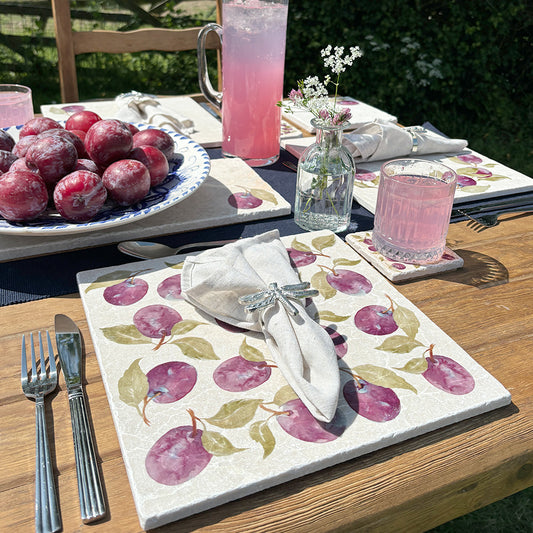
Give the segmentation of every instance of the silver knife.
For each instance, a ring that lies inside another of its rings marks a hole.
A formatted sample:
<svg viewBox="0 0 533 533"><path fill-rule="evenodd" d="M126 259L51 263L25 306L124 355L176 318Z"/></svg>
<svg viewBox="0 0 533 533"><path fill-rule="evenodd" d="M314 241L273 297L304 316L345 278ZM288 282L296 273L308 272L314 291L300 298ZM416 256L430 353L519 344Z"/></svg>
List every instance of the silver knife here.
<svg viewBox="0 0 533 533"><path fill-rule="evenodd" d="M72 426L81 516L83 523L93 522L103 517L106 512L96 455L86 409L82 380L82 342L79 330L73 321L65 315L59 314L55 316L56 341L62 370L67 386Z"/></svg>

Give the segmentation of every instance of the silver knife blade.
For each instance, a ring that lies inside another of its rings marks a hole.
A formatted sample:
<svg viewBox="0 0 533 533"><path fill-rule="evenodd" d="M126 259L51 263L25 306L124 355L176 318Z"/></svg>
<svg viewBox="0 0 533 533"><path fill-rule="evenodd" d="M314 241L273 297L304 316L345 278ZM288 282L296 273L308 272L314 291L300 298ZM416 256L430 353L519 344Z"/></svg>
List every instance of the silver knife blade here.
<svg viewBox="0 0 533 533"><path fill-rule="evenodd" d="M75 323L66 315L58 314L55 318L56 341L62 370L67 386L72 426L81 515L82 521L86 523L95 521L103 517L106 512L98 465L89 422L86 407L82 381L82 358L83 354L81 334Z"/></svg>

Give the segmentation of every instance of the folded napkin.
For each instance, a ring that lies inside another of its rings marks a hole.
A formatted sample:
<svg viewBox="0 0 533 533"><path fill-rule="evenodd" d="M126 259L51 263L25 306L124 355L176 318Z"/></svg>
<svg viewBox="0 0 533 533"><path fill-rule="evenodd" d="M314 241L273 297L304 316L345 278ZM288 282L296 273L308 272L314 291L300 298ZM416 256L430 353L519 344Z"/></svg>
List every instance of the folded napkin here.
<svg viewBox="0 0 533 533"><path fill-rule="evenodd" d="M182 293L186 301L216 318L239 327L255 331L262 331L273 359L287 381L316 419L329 422L335 414L340 386L339 370L333 343L327 332L318 324L310 318L299 300L289 299L298 312L294 317L281 300L274 299L272 307L250 311L238 300L253 301L249 296L269 289L270 284L277 283L279 288L300 283L298 275L291 265L285 246L280 242L278 229L251 238L244 239L217 249L208 250L198 255L187 257L182 272Z"/></svg>
<svg viewBox="0 0 533 533"><path fill-rule="evenodd" d="M193 121L180 115L173 110L162 105L160 101L152 95L145 94L134 91L116 96L115 101L119 108L115 118L129 122L140 122L163 128L167 128L185 135L189 135L194 132L194 125Z"/></svg>
<svg viewBox="0 0 533 533"><path fill-rule="evenodd" d="M456 153L465 149L468 143L462 139L450 139L435 133L420 126L401 127L389 122L376 121L364 125L343 136L343 143L351 153L356 163L365 161L386 160L398 157L413 156L437 153Z"/></svg>

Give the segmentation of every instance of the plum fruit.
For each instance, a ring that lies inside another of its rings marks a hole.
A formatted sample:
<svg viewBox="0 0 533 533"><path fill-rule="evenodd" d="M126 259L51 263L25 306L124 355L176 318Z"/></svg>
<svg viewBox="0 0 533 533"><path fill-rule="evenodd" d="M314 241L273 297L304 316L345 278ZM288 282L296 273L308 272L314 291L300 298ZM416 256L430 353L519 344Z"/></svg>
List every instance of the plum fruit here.
<svg viewBox="0 0 533 533"><path fill-rule="evenodd" d="M329 335L332 340L334 345L334 349L336 354L339 359L343 358L346 354L348 350L347 343L345 337L332 328L327 326L323 326L323 327Z"/></svg>
<svg viewBox="0 0 533 533"><path fill-rule="evenodd" d="M12 164L17 160L17 156L12 153L12 152L4 150L0 150L0 172L8 172Z"/></svg>
<svg viewBox="0 0 533 533"><path fill-rule="evenodd" d="M392 333L398 329L398 326L394 320L392 306L388 308L381 305L367 305L356 312L354 319L354 323L359 330L372 335L386 335Z"/></svg>
<svg viewBox="0 0 533 533"><path fill-rule="evenodd" d="M87 156L84 144L82 140L77 135L70 131L63 129L51 129L53 130L48 130L38 135L38 139L51 136L64 138L72 143L76 149L77 154L78 158L86 158Z"/></svg>
<svg viewBox="0 0 533 533"><path fill-rule="evenodd" d="M92 160L84 158L82 158L77 160L74 171L75 170L86 170L94 173L100 176L101 175L101 171L100 170L97 166Z"/></svg>
<svg viewBox="0 0 533 533"><path fill-rule="evenodd" d="M154 304L141 308L134 314L133 321L134 325L143 336L161 340L155 349L159 347L167 336L171 335L172 329L175 325L183 320L180 314L172 308L167 306Z"/></svg>
<svg viewBox="0 0 533 533"><path fill-rule="evenodd" d="M103 294L104 300L112 305L119 306L126 306L131 305L141 300L145 296L148 291L149 285L145 280L134 276L132 276L121 282L107 287L106 287Z"/></svg>
<svg viewBox="0 0 533 533"><path fill-rule="evenodd" d="M427 370L421 374L427 381L437 388L445 392L456 395L462 395L467 394L473 390L475 386L475 382L473 376L461 365L452 359L446 356L433 354L433 345L429 349L430 356L426 358L428 365Z"/></svg>
<svg viewBox="0 0 533 533"><path fill-rule="evenodd" d="M184 362L173 361L160 364L150 370L146 375L149 385L148 398L152 398L155 403L173 403L183 398L192 390L196 383L197 379L197 370L192 366Z"/></svg>
<svg viewBox="0 0 533 533"><path fill-rule="evenodd" d="M287 248L287 252L288 252L291 264L294 267L300 267L305 266L311 264L316 261L316 254L310 251L303 251L297 250L293 248Z"/></svg>
<svg viewBox="0 0 533 533"><path fill-rule="evenodd" d="M163 153L157 147L146 145L134 147L129 156L132 159L138 160L146 166L150 175L150 186L153 187L163 183L169 172L169 164L167 159Z"/></svg>
<svg viewBox="0 0 533 533"><path fill-rule="evenodd" d="M34 169L30 169L27 165L24 157L22 158L16 159L11 165L9 169L9 171L19 170L30 171L35 173L38 174L38 171Z"/></svg>
<svg viewBox="0 0 533 533"><path fill-rule="evenodd" d="M218 387L229 392L241 392L250 390L262 384L268 380L271 374L271 368L263 361L250 361L240 356L235 356L221 363L215 370L213 374L213 378Z"/></svg>
<svg viewBox="0 0 533 533"><path fill-rule="evenodd" d="M0 150L10 152L12 151L14 146L15 146L15 141L11 135L6 131L5 130L0 128Z"/></svg>
<svg viewBox="0 0 533 533"><path fill-rule="evenodd" d="M393 419L399 414L401 407L399 398L392 389L370 383L362 379L359 378L346 382L343 388L343 394L346 401L353 410L362 416L370 420L377 422L385 422Z"/></svg>
<svg viewBox="0 0 533 533"><path fill-rule="evenodd" d="M181 292L181 274L177 274L167 278L160 282L157 288L158 294L163 298L168 300L172 300L183 299Z"/></svg>
<svg viewBox="0 0 533 533"><path fill-rule="evenodd" d="M29 135L37 135L51 129L64 129L63 126L56 121L50 118L46 117L36 117L26 122L22 127L19 132L19 138L25 137Z"/></svg>
<svg viewBox="0 0 533 533"><path fill-rule="evenodd" d="M145 465L148 475L157 482L166 485L176 485L181 484L195 477L206 467L213 455L206 451L202 443L202 431L194 426L181 426L170 430L158 439L150 449L145 460Z"/></svg>
<svg viewBox="0 0 533 533"><path fill-rule="evenodd" d="M93 124L102 120L100 116L94 112L88 110L84 110L73 113L65 123L65 130L77 130L87 132Z"/></svg>
<svg viewBox="0 0 533 533"><path fill-rule="evenodd" d="M6 219L12 221L24 221L33 219L43 213L47 206L49 197L46 186L42 178L33 172L21 170L14 170L1 175L0 178L0 215Z"/></svg>
<svg viewBox="0 0 533 533"><path fill-rule="evenodd" d="M248 192L238 192L229 196L228 202L232 207L242 209L253 209L259 207L264 201L260 199Z"/></svg>
<svg viewBox="0 0 533 533"><path fill-rule="evenodd" d="M76 149L70 141L62 138L50 136L48 137L39 138L29 147L25 157L27 165L31 170L37 170L47 185L52 186L56 184L59 180L74 169L77 159L77 154Z"/></svg>
<svg viewBox="0 0 533 533"><path fill-rule="evenodd" d="M53 195L54 203L57 210L65 219L76 222L86 222L93 218L100 210L107 198L107 191L98 175L92 172L83 170L79 170L71 173L61 179L55 187Z"/></svg>
<svg viewBox="0 0 533 533"><path fill-rule="evenodd" d="M103 119L93 124L87 131L84 144L89 157L99 166L104 168L109 166L112 162L127 158L132 148L133 137L126 124L121 121L114 119Z"/></svg>
<svg viewBox="0 0 533 533"><path fill-rule="evenodd" d="M25 156L30 145L37 140L38 136L36 135L29 135L18 139L16 143L12 150L13 154L20 158Z"/></svg>
<svg viewBox="0 0 533 533"><path fill-rule="evenodd" d="M306 442L323 443L330 442L338 438L344 432L346 425L342 416L337 413L331 422L326 423L316 420L300 399L293 399L285 403L280 409L285 412L278 415L276 419L281 427L285 432L298 439Z"/></svg>
<svg viewBox="0 0 533 533"><path fill-rule="evenodd" d="M104 185L108 191L111 198L118 204L124 206L132 205L141 200L146 196L150 188L150 175L146 166L139 161L131 159L122 159L111 164L103 173L102 178Z"/></svg>
<svg viewBox="0 0 533 533"><path fill-rule="evenodd" d="M172 159L175 147L173 138L167 133L161 130L153 128L147 128L149 129L141 130L133 135L133 148L147 145L156 147L163 153L168 160Z"/></svg>
<svg viewBox="0 0 533 533"><path fill-rule="evenodd" d="M367 294L372 290L372 283L365 276L353 271L342 269L338 269L327 274L326 279L330 286L343 293L352 295Z"/></svg>

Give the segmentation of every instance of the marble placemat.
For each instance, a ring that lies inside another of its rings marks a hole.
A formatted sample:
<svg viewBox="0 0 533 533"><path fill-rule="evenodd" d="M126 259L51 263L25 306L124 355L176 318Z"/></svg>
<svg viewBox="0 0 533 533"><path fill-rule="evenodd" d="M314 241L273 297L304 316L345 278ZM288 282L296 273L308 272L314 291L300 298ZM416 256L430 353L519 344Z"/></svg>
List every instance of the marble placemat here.
<svg viewBox="0 0 533 533"><path fill-rule="evenodd" d="M458 175L458 184L455 195L454 205L460 205L468 202L515 194L533 190L533 179L477 152L467 149L460 153L454 154L433 154L416 156L416 159L421 159L440 162L452 168ZM372 213L375 213L379 180L379 172L383 161L366 162L356 164L356 170L353 196L358 203ZM314 137L303 137L299 139L287 139L282 141L281 146L298 158L302 155L303 151L314 142Z"/></svg>
<svg viewBox="0 0 533 533"><path fill-rule="evenodd" d="M190 97L182 96L178 97L160 97L159 101L167 108L176 112L177 116L188 118L194 122L194 131L187 136L205 148L220 147L222 140L222 126L220 121ZM46 116L58 121L67 120L71 113L84 109L96 112L102 119L115 118L119 108L114 99L109 100L98 100L83 102L41 105L41 113Z"/></svg>
<svg viewBox="0 0 533 533"><path fill-rule="evenodd" d="M321 231L281 238L301 277L320 292L315 298L306 300L306 311L328 331L335 345L341 378L341 390L336 417L330 424L318 424L303 407L271 360L263 335L229 327L198 311L179 296L183 255L78 273L77 280L142 529L151 529L250 494L505 405L512 401L507 390L357 253L332 232Z"/></svg>
<svg viewBox="0 0 533 533"><path fill-rule="evenodd" d="M359 232L346 235L345 241L366 260L386 277L394 283L405 281L411 279L426 277L437 273L454 270L461 268L464 264L464 260L455 252L447 246L440 261L434 263L422 265L409 264L387 258L377 251L372 242L372 231L368 232Z"/></svg>
<svg viewBox="0 0 533 533"><path fill-rule="evenodd" d="M60 235L54 236L42 235L0 234L0 262L69 250L119 242L124 240L145 239L151 237L274 217L290 214L291 208L289 203L257 174L255 170L239 159L211 159L211 169L209 175L197 191L182 201L162 211L143 219L106 229L70 235Z"/></svg>

